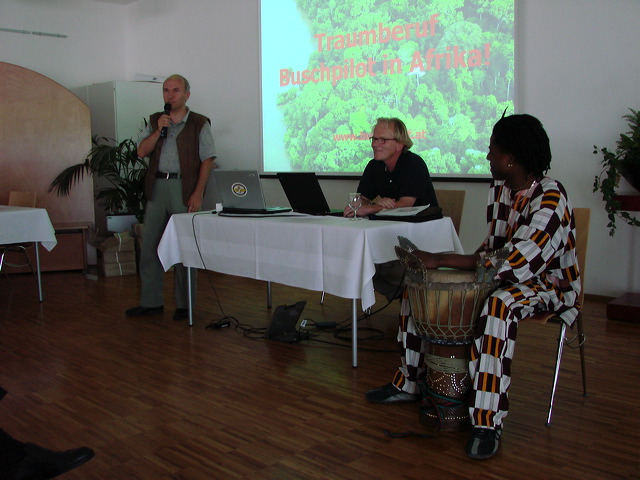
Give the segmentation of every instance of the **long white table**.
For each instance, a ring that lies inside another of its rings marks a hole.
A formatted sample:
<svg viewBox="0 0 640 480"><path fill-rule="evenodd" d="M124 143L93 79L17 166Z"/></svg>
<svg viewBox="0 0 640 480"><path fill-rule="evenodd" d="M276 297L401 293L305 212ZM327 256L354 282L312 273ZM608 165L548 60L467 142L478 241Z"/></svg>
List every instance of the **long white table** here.
<svg viewBox="0 0 640 480"><path fill-rule="evenodd" d="M15 243L21 243L34 242L35 248L36 264L39 300L43 301L43 294L41 280L39 250L38 245L40 244L50 252L56 246L57 242L55 235L55 231L46 210L41 208L16 207L0 205L0 245Z"/></svg>
<svg viewBox="0 0 640 480"><path fill-rule="evenodd" d="M446 218L420 223L389 221L354 220L338 217L297 216L235 217L217 215L209 212L172 215L158 248L158 255L166 271L177 262L189 268L204 269L318 291L323 291L340 297L352 299L353 335L353 367L357 366L357 299L361 300L361 309L366 310L376 302L373 284L375 265L396 259L394 246L398 244L397 236L402 235L413 241L419 248L433 252L462 252L462 248L450 218ZM192 317L190 308L190 326Z"/></svg>

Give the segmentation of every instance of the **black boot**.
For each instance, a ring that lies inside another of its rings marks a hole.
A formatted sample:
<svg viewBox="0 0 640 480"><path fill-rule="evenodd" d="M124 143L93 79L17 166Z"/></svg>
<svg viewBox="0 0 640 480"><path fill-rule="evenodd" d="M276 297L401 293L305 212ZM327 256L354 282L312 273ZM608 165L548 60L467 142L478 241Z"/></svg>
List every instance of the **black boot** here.
<svg viewBox="0 0 640 480"><path fill-rule="evenodd" d="M59 452L50 450L31 443L25 443L24 448L26 455L19 464L14 467L10 476L6 476L7 480L45 480L50 479L69 471L89 461L94 455L93 449L85 447L77 448Z"/></svg>

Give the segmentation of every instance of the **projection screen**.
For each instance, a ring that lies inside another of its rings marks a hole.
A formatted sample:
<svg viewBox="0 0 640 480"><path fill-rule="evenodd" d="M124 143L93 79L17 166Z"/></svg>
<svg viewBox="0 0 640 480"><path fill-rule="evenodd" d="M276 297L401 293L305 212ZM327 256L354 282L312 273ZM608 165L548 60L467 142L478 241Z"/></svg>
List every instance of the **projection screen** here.
<svg viewBox="0 0 640 480"><path fill-rule="evenodd" d="M313 171L323 174L361 173L371 156L370 134L377 117L398 117L406 123L415 145L410 150L422 156L433 176L478 178L489 175L486 153L492 126L504 112L514 113L514 0L386 0L261 0L261 75L263 172Z"/></svg>

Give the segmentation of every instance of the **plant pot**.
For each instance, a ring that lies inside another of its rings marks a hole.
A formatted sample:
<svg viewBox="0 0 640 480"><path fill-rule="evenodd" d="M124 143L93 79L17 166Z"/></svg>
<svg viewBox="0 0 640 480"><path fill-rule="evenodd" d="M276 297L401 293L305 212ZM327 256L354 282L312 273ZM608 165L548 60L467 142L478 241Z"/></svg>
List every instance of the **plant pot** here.
<svg viewBox="0 0 640 480"><path fill-rule="evenodd" d="M621 163L619 170L621 174L636 190L640 192L640 167L636 164L631 165L627 163Z"/></svg>
<svg viewBox="0 0 640 480"><path fill-rule="evenodd" d="M112 233L116 233L127 232L132 233L134 224L137 224L137 220L135 216L131 214L115 214L111 215L106 215L107 231Z"/></svg>

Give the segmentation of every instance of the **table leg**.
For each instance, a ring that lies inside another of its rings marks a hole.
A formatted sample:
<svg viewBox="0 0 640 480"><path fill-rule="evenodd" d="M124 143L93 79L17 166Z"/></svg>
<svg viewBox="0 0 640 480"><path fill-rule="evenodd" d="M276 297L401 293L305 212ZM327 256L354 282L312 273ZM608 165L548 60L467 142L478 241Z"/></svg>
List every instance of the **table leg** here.
<svg viewBox="0 0 640 480"><path fill-rule="evenodd" d="M272 298L271 283L269 280L267 283L267 308L272 308Z"/></svg>
<svg viewBox="0 0 640 480"><path fill-rule="evenodd" d="M354 369L358 366L357 357L357 348L358 336L357 338L358 329L357 299L352 299L352 365Z"/></svg>
<svg viewBox="0 0 640 480"><path fill-rule="evenodd" d="M43 300L43 294L41 282L41 270L40 265L39 246L39 242L35 241L37 242L34 242L36 261L37 273L37 278L39 297L39 301L42 302Z"/></svg>
<svg viewBox="0 0 640 480"><path fill-rule="evenodd" d="M192 292L191 275L191 267L187 267L188 290L188 299L189 321L189 326L193 326L193 308L191 290Z"/></svg>

